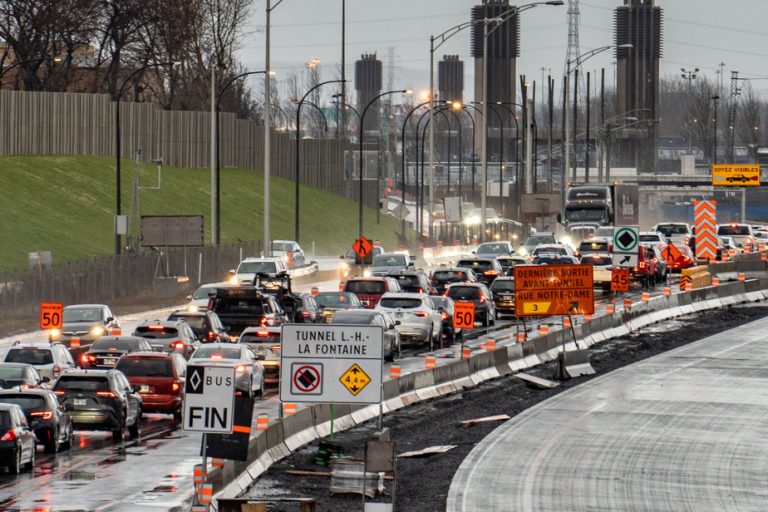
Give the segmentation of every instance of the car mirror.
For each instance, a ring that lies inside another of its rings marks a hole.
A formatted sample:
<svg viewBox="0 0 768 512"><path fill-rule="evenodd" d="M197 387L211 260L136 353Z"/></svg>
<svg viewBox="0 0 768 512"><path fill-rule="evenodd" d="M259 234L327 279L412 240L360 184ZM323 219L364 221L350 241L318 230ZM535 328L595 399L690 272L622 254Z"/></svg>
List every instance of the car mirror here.
<svg viewBox="0 0 768 512"><path fill-rule="evenodd" d="M397 326L401 325L402 323L401 321L397 320L394 325Z"/></svg>
<svg viewBox="0 0 768 512"><path fill-rule="evenodd" d="M51 381L51 379L47 376L43 376L40 382L45 383L50 383Z"/></svg>
<svg viewBox="0 0 768 512"><path fill-rule="evenodd" d="M231 269L228 271L229 275L235 275L236 273L235 269Z"/></svg>
<svg viewBox="0 0 768 512"><path fill-rule="evenodd" d="M131 391L135 393L139 393L139 392L141 388L139 385L134 385L130 387Z"/></svg>
<svg viewBox="0 0 768 512"><path fill-rule="evenodd" d="M185 300L192 300L192 295L187 295L185 298Z"/></svg>
<svg viewBox="0 0 768 512"><path fill-rule="evenodd" d="M445 307L443 306L438 306L437 309L437 311L441 312L445 311Z"/></svg>
<svg viewBox="0 0 768 512"><path fill-rule="evenodd" d="M107 323L113 322L115 320L114 317L107 317L106 322Z"/></svg>

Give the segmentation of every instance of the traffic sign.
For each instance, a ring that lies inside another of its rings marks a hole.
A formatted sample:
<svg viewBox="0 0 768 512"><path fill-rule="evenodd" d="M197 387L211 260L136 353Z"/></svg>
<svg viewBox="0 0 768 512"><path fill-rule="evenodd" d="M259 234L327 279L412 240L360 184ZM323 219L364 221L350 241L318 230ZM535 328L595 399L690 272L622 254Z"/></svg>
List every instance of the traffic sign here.
<svg viewBox="0 0 768 512"><path fill-rule="evenodd" d="M737 165L725 164L714 164L712 167L712 184L718 186L760 186L760 164L741 164Z"/></svg>
<svg viewBox="0 0 768 512"><path fill-rule="evenodd" d="M235 408L235 365L225 364L218 366L206 366L189 364L187 368L184 399L183 403L184 413L183 430L192 432L213 433L232 433Z"/></svg>
<svg viewBox="0 0 768 512"><path fill-rule="evenodd" d="M454 304L453 329L470 329L474 328L475 322L475 306L474 302L463 301L459 301Z"/></svg>
<svg viewBox="0 0 768 512"><path fill-rule="evenodd" d="M352 248L356 255L355 260L355 264L371 264L373 253L373 245L370 240L362 236L353 243Z"/></svg>
<svg viewBox="0 0 768 512"><path fill-rule="evenodd" d="M717 201L713 200L694 200L695 248L696 258L712 261L716 259L718 247L716 216Z"/></svg>
<svg viewBox="0 0 768 512"><path fill-rule="evenodd" d="M41 330L57 329L61 330L63 323L63 303L46 302L40 303L40 318L39 325Z"/></svg>
<svg viewBox="0 0 768 512"><path fill-rule="evenodd" d="M638 266L639 258L638 253L612 253L612 265L615 267L630 268L634 268Z"/></svg>
<svg viewBox="0 0 768 512"><path fill-rule="evenodd" d="M383 331L381 327L367 325L287 324L282 326L281 340L280 391L280 401L290 403L341 403L368 404L379 403L382 398Z"/></svg>
<svg viewBox="0 0 768 512"><path fill-rule="evenodd" d="M629 292L629 279L630 275L629 268L623 268L615 267L612 269L611 286L611 291L618 292Z"/></svg>
<svg viewBox="0 0 768 512"><path fill-rule="evenodd" d="M616 228L614 233L613 252L624 253L637 253L638 251L639 237L638 226L623 226Z"/></svg>
<svg viewBox="0 0 768 512"><path fill-rule="evenodd" d="M670 241L668 245L661 251L663 257L667 262L672 263L677 262L682 256L682 254L678 248Z"/></svg>
<svg viewBox="0 0 768 512"><path fill-rule="evenodd" d="M515 287L515 307L517 316L535 316L589 314L594 313L593 265L546 265L542 266L522 265L514 267Z"/></svg>

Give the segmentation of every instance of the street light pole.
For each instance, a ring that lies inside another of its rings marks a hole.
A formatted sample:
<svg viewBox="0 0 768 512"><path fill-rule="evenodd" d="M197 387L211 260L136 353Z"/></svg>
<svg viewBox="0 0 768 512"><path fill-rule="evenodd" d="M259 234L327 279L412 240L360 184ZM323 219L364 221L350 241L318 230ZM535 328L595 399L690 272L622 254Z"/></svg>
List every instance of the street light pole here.
<svg viewBox="0 0 768 512"><path fill-rule="evenodd" d="M699 68L695 68L692 70L688 70L684 68L681 68L681 76L683 79L688 81L688 90L689 94L688 101L691 102L692 90L692 83L697 77L697 73L699 72ZM689 133L688 140L688 155L692 154L692 141Z"/></svg>
<svg viewBox="0 0 768 512"><path fill-rule="evenodd" d="M266 251L271 245L271 206L270 202L271 188L271 110L272 106L271 97L271 12L281 4L284 0L279 0L272 6L272 0L266 0L266 13L265 76L264 109L263 119L264 123L264 189L263 187L264 199L263 240L263 251Z"/></svg>
<svg viewBox="0 0 768 512"><path fill-rule="evenodd" d="M717 163L717 155L718 135L717 131L718 115L718 102L720 99L720 95L716 95L711 98L714 103L714 149L712 157L712 163L715 164Z"/></svg>
<svg viewBox="0 0 768 512"><path fill-rule="evenodd" d="M405 209L406 183L406 143L405 136L408 122L413 114L420 108L431 103L431 99L412 108L407 114L403 122L401 133L401 166L402 170L401 193L401 202L403 209ZM401 237L404 242L406 234L405 236L406 220L404 214L401 220ZM418 141L418 132L417 134L417 143Z"/></svg>

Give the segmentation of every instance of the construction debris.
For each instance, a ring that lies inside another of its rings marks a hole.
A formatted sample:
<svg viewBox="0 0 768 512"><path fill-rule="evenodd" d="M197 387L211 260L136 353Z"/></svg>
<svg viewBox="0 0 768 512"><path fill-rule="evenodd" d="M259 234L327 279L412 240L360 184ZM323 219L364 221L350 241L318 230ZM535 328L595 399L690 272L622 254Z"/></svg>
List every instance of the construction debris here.
<svg viewBox="0 0 768 512"><path fill-rule="evenodd" d="M456 445L445 445L441 446L434 446L423 449L423 450L407 452L398 455L398 459L399 458L424 457L446 452L456 448Z"/></svg>
<svg viewBox="0 0 768 512"><path fill-rule="evenodd" d="M529 384L541 389L551 389L559 386L561 383L550 380L545 379L538 377L522 372L520 372L513 377L524 381Z"/></svg>
<svg viewBox="0 0 768 512"><path fill-rule="evenodd" d="M461 426L467 428L478 424L485 423L500 421L505 421L511 418L509 415L504 414L502 415L498 415L485 417L462 421L460 423Z"/></svg>

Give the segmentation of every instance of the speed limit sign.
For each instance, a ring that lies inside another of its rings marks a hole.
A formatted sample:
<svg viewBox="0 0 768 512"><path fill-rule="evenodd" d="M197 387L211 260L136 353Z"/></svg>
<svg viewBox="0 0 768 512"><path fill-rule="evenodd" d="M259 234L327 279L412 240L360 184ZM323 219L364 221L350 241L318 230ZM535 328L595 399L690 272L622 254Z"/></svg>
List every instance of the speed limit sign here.
<svg viewBox="0 0 768 512"><path fill-rule="evenodd" d="M63 322L63 304L61 303L44 302L40 304L40 324L39 322L40 329L45 330L56 329L61 330Z"/></svg>
<svg viewBox="0 0 768 512"><path fill-rule="evenodd" d="M453 327L456 329L470 329L474 328L475 320L475 306L474 302L456 302L454 306Z"/></svg>

